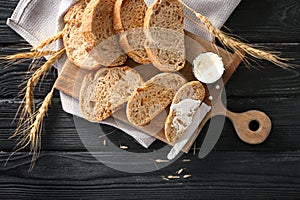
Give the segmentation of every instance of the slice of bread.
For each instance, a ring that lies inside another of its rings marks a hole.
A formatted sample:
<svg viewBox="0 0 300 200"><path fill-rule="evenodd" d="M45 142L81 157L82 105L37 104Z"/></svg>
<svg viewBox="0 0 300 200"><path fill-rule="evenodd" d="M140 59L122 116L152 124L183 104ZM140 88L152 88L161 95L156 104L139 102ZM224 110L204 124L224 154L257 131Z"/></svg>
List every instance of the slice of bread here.
<svg viewBox="0 0 300 200"><path fill-rule="evenodd" d="M153 65L162 71L171 72L177 71L185 67L185 55L184 32L184 10L182 4L176 0L155 0L153 4L149 8L146 13L144 25L144 29L147 40L145 44L147 53Z"/></svg>
<svg viewBox="0 0 300 200"><path fill-rule="evenodd" d="M63 32L63 40L67 55L70 61L81 68L89 70L95 70L99 69L100 65L94 58L90 56L90 53L86 50L93 47L88 43L85 40L82 36L81 31L82 19L82 15L87 5L85 0L80 0L70 8L64 17L65 26Z"/></svg>
<svg viewBox="0 0 300 200"><path fill-rule="evenodd" d="M198 81L194 81L186 84L181 87L175 95L171 105L170 111L165 123L165 135L168 141L173 144L180 140L186 133L187 129L193 120L194 116L196 112L199 108L201 103L204 99L205 95L205 89L203 85Z"/></svg>
<svg viewBox="0 0 300 200"><path fill-rule="evenodd" d="M170 104L176 92L180 87L186 83L186 80L178 74L170 73L163 73L155 76L149 80L141 87L137 89L130 99L127 105L127 109L126 111L127 117L130 123L137 126L141 126L147 124Z"/></svg>
<svg viewBox="0 0 300 200"><path fill-rule="evenodd" d="M88 43L92 45L93 49L92 48L91 52L94 58L100 63L105 66L120 66L126 62L127 56L119 45L118 39L119 41L118 35L114 35L113 20L113 14L114 10L115 0L91 0L87 6L83 15L82 24L82 32L83 36Z"/></svg>
<svg viewBox="0 0 300 200"><path fill-rule="evenodd" d="M92 74L86 75L81 86L79 99L80 103L80 108L83 115L88 121L95 122L99 122L104 120L110 116L127 102L134 91L144 83L141 77L138 72L133 69L129 67L125 66L126 67L105 68L101 68L96 74Z"/></svg>
<svg viewBox="0 0 300 200"><path fill-rule="evenodd" d="M130 58L137 62L141 64L146 64L150 63L148 56L144 47L145 37L143 29L144 24L144 20L147 9L148 8L144 0L117 0L115 4L114 11L114 16L113 20L115 33L120 34L120 38L119 42L121 46Z"/></svg>

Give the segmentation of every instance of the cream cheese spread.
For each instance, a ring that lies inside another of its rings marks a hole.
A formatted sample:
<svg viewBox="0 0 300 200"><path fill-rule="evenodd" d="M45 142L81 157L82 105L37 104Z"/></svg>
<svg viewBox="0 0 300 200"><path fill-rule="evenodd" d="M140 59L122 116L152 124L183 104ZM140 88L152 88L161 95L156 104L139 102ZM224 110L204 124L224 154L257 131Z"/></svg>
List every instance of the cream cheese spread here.
<svg viewBox="0 0 300 200"><path fill-rule="evenodd" d="M194 61L193 62L193 72L196 78L200 81L204 83L210 84L215 82L221 78L224 72L224 65L221 57L216 54L211 52L206 52L208 53L203 53L196 57Z"/></svg>
<svg viewBox="0 0 300 200"><path fill-rule="evenodd" d="M177 132L182 132L184 131L192 124L193 118L197 110L200 106L201 102L200 100L186 99L185 99L176 104L172 104L170 110L175 113L175 117L173 118L172 125L175 129L176 127Z"/></svg>

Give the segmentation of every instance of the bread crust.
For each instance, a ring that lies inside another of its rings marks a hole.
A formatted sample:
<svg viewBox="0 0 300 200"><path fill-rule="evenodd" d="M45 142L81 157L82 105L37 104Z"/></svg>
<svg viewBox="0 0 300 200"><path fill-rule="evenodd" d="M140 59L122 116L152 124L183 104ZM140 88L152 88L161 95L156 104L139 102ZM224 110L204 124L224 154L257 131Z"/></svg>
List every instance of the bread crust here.
<svg viewBox="0 0 300 200"><path fill-rule="evenodd" d="M205 96L205 89L203 85L198 81L192 81L182 86L175 95L171 106L179 103L186 99L198 100L201 102L204 100ZM169 114L165 122L165 129L164 127L165 132L165 136L168 141L173 144L177 142L186 134L186 130L185 130L181 132L176 129L173 125L173 120L176 116L176 114L174 111L170 110Z"/></svg>
<svg viewBox="0 0 300 200"><path fill-rule="evenodd" d="M114 32L117 34L124 32L124 29L121 18L121 12L123 3L127 0L116 0L114 8L113 22L114 28Z"/></svg>

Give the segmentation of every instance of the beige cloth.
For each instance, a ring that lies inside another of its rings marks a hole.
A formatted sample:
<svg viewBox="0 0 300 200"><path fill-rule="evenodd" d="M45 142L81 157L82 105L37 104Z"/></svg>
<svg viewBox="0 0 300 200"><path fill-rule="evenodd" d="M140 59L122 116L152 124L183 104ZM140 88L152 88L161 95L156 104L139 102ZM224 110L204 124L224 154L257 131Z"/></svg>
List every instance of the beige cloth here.
<svg viewBox="0 0 300 200"><path fill-rule="evenodd" d="M76 0L20 0L12 16L7 20L7 24L28 42L34 46L38 44L41 41L49 37L54 35L63 28L64 24L63 25L62 17L70 6L76 2ZM240 0L185 0L186 3L198 12L208 17L216 27L221 27L225 22L232 12L240 2ZM148 148L156 139L141 132L130 126L120 122L117 122L111 118L103 122L103 124L107 124L122 130L134 138L143 146ZM60 94L63 110L68 113L78 116L81 116L77 100L73 99L73 98L62 93ZM185 23L185 29L205 39L209 40L210 38L208 34L203 30L193 25L190 21L186 20ZM58 71L60 71L66 58L61 58L56 64ZM63 45L61 41L58 41L49 48L54 49L58 49ZM189 11L186 10L186 14L194 18ZM148 5L153 1L149 0L145 0Z"/></svg>

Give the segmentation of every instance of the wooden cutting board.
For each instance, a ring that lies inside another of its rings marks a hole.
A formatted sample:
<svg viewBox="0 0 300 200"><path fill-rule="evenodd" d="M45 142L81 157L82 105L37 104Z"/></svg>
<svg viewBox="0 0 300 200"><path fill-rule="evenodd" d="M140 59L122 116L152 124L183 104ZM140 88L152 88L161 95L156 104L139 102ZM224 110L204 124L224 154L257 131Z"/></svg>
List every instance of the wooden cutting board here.
<svg viewBox="0 0 300 200"><path fill-rule="evenodd" d="M225 85L230 78L241 62L242 58L236 54L231 53L223 49L224 48L217 47L193 34L186 31L185 34L186 58L187 62L185 68L179 72L186 77L189 81L196 80L192 72L192 62L200 53L207 52L213 52L217 54L222 57L224 63L225 71L223 77L223 81ZM89 73L94 73L94 72L81 69L67 61L67 62L63 68L62 71L55 84L55 88L70 96L74 98L78 99L81 83L85 75ZM135 127L138 129L146 133L155 137L163 142L168 143L165 137L163 128L164 120L166 116L161 116L164 118L162 119L158 117L151 122L151 126L139 127ZM160 73L156 68L151 65L142 66L130 59L128 59L126 65L131 67L135 67L141 74L145 80L149 79L156 74ZM125 108L123 108L113 115L113 117L126 123L131 125L128 121L126 117L126 113ZM198 135L201 129L198 129L191 138L183 149L184 152L188 152L191 146ZM206 99L206 104L211 105L211 101ZM207 98L209 95L207 93ZM206 87L210 87L209 85Z"/></svg>

